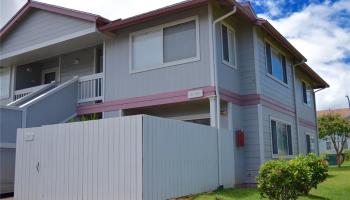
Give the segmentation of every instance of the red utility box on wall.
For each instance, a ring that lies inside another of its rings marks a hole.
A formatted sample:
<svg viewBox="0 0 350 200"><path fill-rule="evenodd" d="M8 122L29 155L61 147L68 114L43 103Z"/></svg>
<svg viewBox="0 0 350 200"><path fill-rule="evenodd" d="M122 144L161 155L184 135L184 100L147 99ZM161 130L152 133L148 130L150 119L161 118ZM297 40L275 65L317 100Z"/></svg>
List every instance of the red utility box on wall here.
<svg viewBox="0 0 350 200"><path fill-rule="evenodd" d="M242 129L240 129L236 131L236 143L237 147L243 147L244 145L244 133Z"/></svg>

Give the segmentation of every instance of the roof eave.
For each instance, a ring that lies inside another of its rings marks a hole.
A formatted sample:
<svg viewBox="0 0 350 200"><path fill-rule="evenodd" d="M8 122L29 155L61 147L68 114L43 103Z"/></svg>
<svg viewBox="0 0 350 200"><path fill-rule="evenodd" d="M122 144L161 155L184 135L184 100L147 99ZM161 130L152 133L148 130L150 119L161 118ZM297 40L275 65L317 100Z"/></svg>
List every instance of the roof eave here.
<svg viewBox="0 0 350 200"><path fill-rule="evenodd" d="M206 4L210 1L206 0L194 0L192 1L187 1L183 2L155 10L128 18L124 19L120 19L113 21L110 23L106 25L99 27L99 30L104 32L108 32L112 31L116 29L123 28L128 26L137 24L148 21L152 19L166 15L168 15L178 11L180 9L188 9Z"/></svg>
<svg viewBox="0 0 350 200"><path fill-rule="evenodd" d="M96 22L99 25L104 25L110 22L109 20L98 15L96 15L89 13L79 11L62 7L43 3L41 2L29 1L3 26L3 27L0 31L0 39L10 32L25 15L33 9L39 9L54 13L60 14L80 19L92 22Z"/></svg>

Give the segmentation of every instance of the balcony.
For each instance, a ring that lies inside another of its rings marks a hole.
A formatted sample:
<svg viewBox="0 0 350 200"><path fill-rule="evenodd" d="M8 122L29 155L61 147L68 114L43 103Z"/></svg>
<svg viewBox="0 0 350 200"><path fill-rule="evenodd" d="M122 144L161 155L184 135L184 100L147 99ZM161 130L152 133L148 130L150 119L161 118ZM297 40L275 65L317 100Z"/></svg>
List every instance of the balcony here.
<svg viewBox="0 0 350 200"><path fill-rule="evenodd" d="M103 77L103 73L98 73L96 74L95 74L84 76L79 77L78 88L78 103L85 103L98 101L102 101L103 99L104 90ZM31 94L38 93L49 90L52 86L57 84L54 82L50 83L32 87L14 91L14 93L13 98L14 102L18 101L24 98L28 95Z"/></svg>

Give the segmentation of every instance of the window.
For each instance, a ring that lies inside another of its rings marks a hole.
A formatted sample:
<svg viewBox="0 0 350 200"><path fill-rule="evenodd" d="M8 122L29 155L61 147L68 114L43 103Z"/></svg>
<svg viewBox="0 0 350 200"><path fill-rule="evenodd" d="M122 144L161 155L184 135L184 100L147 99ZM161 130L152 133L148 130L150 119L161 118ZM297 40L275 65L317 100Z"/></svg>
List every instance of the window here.
<svg viewBox="0 0 350 200"><path fill-rule="evenodd" d="M0 67L0 99L9 98L10 94L10 68L6 67Z"/></svg>
<svg viewBox="0 0 350 200"><path fill-rule="evenodd" d="M327 141L326 144L326 148L327 150L331 150L332 149L332 145L330 141Z"/></svg>
<svg viewBox="0 0 350 200"><path fill-rule="evenodd" d="M131 71L135 72L140 71L168 66L198 60L198 44L199 46L198 36L197 17L193 17L191 18L182 20L178 22L153 28L149 30L134 33L130 35L131 49L131 57L130 61L131 65Z"/></svg>
<svg viewBox="0 0 350 200"><path fill-rule="evenodd" d="M229 66L236 68L236 50L235 33L233 29L223 24L222 24L221 28L222 36L222 56L223 62Z"/></svg>
<svg viewBox="0 0 350 200"><path fill-rule="evenodd" d="M314 152L315 152L315 144L314 137L309 134L306 134L306 142L307 152L308 154Z"/></svg>
<svg viewBox="0 0 350 200"><path fill-rule="evenodd" d="M273 76L280 81L281 81L287 84L288 82L287 77L286 62L286 58L275 49L267 42L266 43L266 51L267 67L268 73Z"/></svg>
<svg viewBox="0 0 350 200"><path fill-rule="evenodd" d="M273 154L280 155L293 155L292 145L291 132L291 125L275 120L271 120L271 126L273 150Z"/></svg>
<svg viewBox="0 0 350 200"><path fill-rule="evenodd" d="M311 85L309 85L303 81L302 84L303 101L305 104L310 105L311 105L312 94L312 90L310 86Z"/></svg>

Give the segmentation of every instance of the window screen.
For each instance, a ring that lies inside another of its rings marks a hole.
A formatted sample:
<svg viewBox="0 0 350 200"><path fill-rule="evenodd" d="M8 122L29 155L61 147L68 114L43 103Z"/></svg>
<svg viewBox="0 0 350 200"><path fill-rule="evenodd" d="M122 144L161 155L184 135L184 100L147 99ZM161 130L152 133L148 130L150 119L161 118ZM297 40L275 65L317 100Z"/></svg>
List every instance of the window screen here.
<svg viewBox="0 0 350 200"><path fill-rule="evenodd" d="M132 45L132 51L133 49L132 56L133 68L134 70L141 69L145 67L150 67L161 64L162 62L162 33L161 29L156 31L149 32L139 35L133 36Z"/></svg>
<svg viewBox="0 0 350 200"><path fill-rule="evenodd" d="M222 25L222 57L223 61L224 61L231 66L235 66L236 65L235 40L235 32L227 27L228 26Z"/></svg>
<svg viewBox="0 0 350 200"><path fill-rule="evenodd" d="M164 49L164 62L169 62L189 58L196 56L196 25L195 21L192 21L180 24L166 28L165 27L163 31L164 37L163 36Z"/></svg>
<svg viewBox="0 0 350 200"><path fill-rule="evenodd" d="M285 56L281 55L277 50L273 49L269 43L266 43L265 47L266 55L266 59L267 69L268 73L272 75L279 80L285 83L288 83L287 73L286 60Z"/></svg>
<svg viewBox="0 0 350 200"><path fill-rule="evenodd" d="M293 155L292 140L291 130L291 126L282 122L277 121L275 120L271 120L271 126L272 140L273 154L288 155Z"/></svg>

